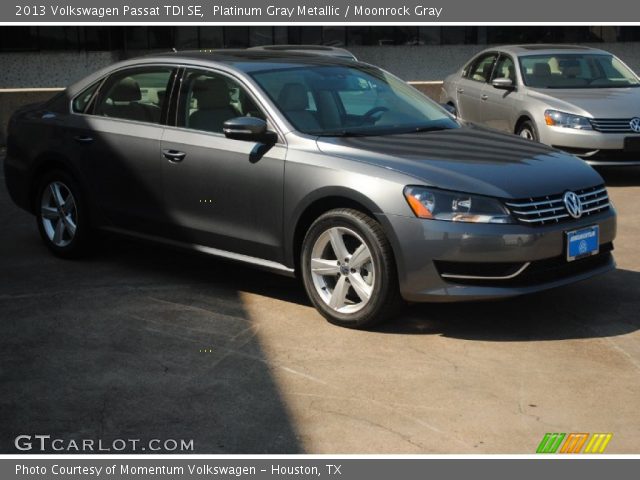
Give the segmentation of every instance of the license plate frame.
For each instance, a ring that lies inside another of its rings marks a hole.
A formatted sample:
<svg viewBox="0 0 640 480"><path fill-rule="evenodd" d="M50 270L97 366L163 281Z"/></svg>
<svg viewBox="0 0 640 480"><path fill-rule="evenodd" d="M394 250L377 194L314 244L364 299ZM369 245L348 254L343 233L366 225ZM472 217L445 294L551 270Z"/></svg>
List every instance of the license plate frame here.
<svg viewBox="0 0 640 480"><path fill-rule="evenodd" d="M600 238L600 233L599 224L582 227L565 232L566 248L566 259L568 263L579 259L599 254Z"/></svg>

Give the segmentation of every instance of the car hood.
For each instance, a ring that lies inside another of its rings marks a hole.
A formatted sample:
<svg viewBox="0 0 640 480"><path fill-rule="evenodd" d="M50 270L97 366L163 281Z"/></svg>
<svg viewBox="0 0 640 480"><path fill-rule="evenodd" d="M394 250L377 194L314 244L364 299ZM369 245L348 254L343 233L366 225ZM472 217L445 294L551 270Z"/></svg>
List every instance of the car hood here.
<svg viewBox="0 0 640 480"><path fill-rule="evenodd" d="M608 88L586 89L530 89L528 93L530 97L549 103L549 107L562 109L566 111L595 118L625 118L640 117L640 87L632 87L630 88Z"/></svg>
<svg viewBox="0 0 640 480"><path fill-rule="evenodd" d="M603 180L597 172L578 158L518 137L471 125L456 129L419 133L363 137L319 137L317 141L318 148L324 153L347 159L371 164L405 174L413 178L416 183L447 189L504 198L529 198L561 193L567 190L576 190L601 184Z"/></svg>

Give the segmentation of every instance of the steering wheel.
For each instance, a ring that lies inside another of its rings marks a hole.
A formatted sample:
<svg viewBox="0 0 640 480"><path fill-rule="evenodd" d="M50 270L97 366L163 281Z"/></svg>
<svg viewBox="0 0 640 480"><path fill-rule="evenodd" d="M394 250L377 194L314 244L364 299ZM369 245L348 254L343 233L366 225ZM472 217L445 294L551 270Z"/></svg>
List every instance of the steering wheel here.
<svg viewBox="0 0 640 480"><path fill-rule="evenodd" d="M365 113L364 113L363 117L368 121L372 123L376 123L374 122L378 120L375 120L372 118L377 114L389 111L389 108L382 106L378 106L373 108L372 108Z"/></svg>

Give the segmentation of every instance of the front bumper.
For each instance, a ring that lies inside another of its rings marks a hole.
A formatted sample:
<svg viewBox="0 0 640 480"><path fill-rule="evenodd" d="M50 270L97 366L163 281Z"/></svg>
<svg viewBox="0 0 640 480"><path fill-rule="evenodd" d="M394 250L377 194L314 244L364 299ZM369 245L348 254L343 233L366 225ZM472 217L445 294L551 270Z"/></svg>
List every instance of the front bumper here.
<svg viewBox="0 0 640 480"><path fill-rule="evenodd" d="M640 165L640 151L625 149L625 139L630 137L635 138L640 138L640 134L634 133L605 133L594 130L579 130L568 128L541 125L539 131L540 141L553 147L581 157L590 164L596 166L609 165L613 166L630 165Z"/></svg>
<svg viewBox="0 0 640 480"><path fill-rule="evenodd" d="M427 220L403 216L380 215L379 219L386 228L396 256L401 294L405 300L415 302L429 301L438 302L465 301L501 298L530 293L576 282L615 269L615 264L609 251L616 234L616 211L612 208L605 212L578 220L553 225L532 227L523 225L474 224ZM600 225L600 254L571 262L565 260L565 232L594 224ZM477 265L480 271L495 271L488 278L476 279L447 278L442 265L463 265ZM529 267L518 273L519 267L528 263ZM503 264L504 270L496 269Z"/></svg>

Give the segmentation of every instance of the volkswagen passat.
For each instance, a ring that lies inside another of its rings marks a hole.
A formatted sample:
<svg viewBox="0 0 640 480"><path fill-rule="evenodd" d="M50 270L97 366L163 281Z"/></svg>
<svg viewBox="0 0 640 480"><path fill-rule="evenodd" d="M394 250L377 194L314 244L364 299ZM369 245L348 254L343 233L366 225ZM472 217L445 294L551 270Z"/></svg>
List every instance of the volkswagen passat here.
<svg viewBox="0 0 640 480"><path fill-rule="evenodd" d="M287 52L220 51L156 55L119 63L87 77L47 103L18 110L10 121L5 172L8 189L15 202L35 215L41 236L53 253L68 258L82 253L98 230L118 232L244 262L288 275L299 274L313 304L330 321L347 327L364 327L389 317L403 301L456 301L507 297L572 283L612 269L616 217L600 175L579 159L523 139L463 124L404 82L373 66L346 60Z"/></svg>
<svg viewBox="0 0 640 480"><path fill-rule="evenodd" d="M445 79L440 101L456 109L459 116L463 119L544 143L579 156L592 165L640 165L640 78L619 59L606 51L578 46L523 45L494 48L481 52L458 71Z"/></svg>

